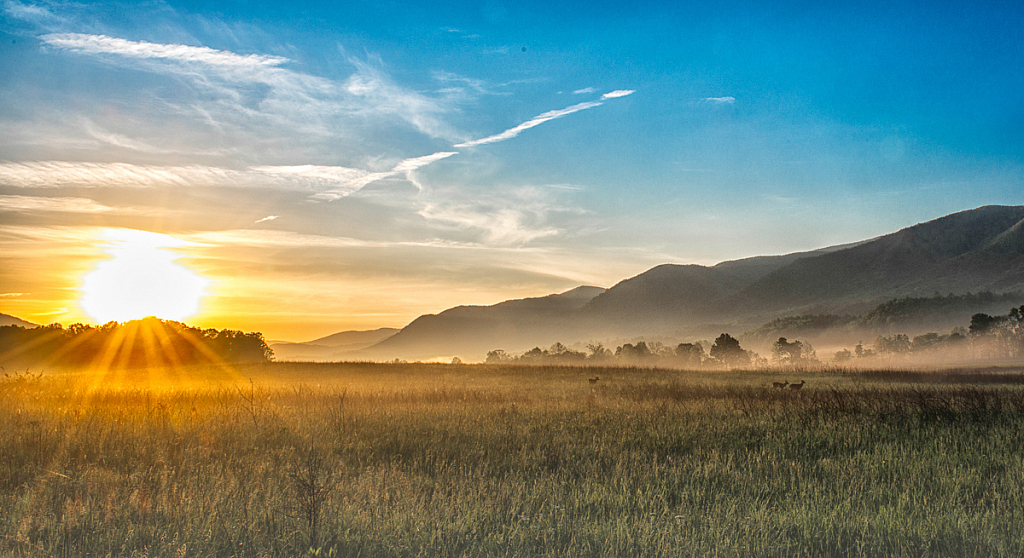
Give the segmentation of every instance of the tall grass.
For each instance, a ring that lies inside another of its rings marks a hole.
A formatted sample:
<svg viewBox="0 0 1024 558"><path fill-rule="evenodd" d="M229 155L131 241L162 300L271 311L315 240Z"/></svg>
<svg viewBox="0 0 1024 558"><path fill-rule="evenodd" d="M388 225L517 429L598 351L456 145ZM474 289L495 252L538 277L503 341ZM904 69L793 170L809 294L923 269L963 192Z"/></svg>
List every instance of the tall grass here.
<svg viewBox="0 0 1024 558"><path fill-rule="evenodd" d="M769 388L772 374L648 370L425 365L328 365L268 364L223 371L206 367L169 371L138 371L98 386L83 373L8 378L0 384L0 553L7 556L828 556L1024 556L1024 394L1017 372L995 371L1002 383L953 381L949 375L906 377L893 384L870 374L837 373L811 376L801 392Z"/></svg>

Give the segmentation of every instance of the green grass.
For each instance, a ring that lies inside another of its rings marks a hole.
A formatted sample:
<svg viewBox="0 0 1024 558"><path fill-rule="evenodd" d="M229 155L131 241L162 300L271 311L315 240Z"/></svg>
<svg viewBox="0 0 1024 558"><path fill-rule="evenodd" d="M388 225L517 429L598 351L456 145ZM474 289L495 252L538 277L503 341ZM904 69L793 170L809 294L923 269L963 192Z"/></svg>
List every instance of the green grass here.
<svg viewBox="0 0 1024 558"><path fill-rule="evenodd" d="M1024 556L1024 375L1018 370L954 371L685 372L642 369L282 363L243 367L124 371L99 377L82 372L10 378L0 383L0 554L7 556L772 556ZM781 378L808 380L800 393L763 387Z"/></svg>

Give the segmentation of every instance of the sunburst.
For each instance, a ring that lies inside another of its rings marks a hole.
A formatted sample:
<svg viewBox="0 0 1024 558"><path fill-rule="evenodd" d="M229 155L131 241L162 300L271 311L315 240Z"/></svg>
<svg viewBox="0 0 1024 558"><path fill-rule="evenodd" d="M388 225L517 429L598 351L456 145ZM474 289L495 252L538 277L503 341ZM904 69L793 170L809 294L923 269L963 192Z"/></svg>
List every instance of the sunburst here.
<svg viewBox="0 0 1024 558"><path fill-rule="evenodd" d="M83 278L80 303L86 314L101 322L134 320L150 316L173 320L183 320L197 313L210 281L175 261L182 256L172 250L193 244L167 235L128 229L108 229L103 235L106 241L105 251L112 257L99 263L94 270Z"/></svg>

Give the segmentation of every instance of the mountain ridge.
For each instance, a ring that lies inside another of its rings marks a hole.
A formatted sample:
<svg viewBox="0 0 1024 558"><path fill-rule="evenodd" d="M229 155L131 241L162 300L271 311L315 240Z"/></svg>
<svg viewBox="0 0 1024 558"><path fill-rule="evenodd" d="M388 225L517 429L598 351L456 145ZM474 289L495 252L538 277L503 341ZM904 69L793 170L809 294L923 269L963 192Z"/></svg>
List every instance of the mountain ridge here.
<svg viewBox="0 0 1024 558"><path fill-rule="evenodd" d="M28 328L32 328L39 327L39 324L32 323L12 315L0 313L0 326L11 326L11 325Z"/></svg>
<svg viewBox="0 0 1024 558"><path fill-rule="evenodd" d="M577 309L606 290L595 286L581 286L564 292L545 296L511 300L488 306L458 306L439 313L420 316L393 336L365 350L353 352L350 356L371 358L382 353L398 350L401 354L420 355L433 353L429 358L440 356L455 356L459 353L474 354L480 351L479 347L497 340L510 340L519 344L538 343L565 327L563 318L573 310ZM436 346L446 347L442 353L435 353ZM425 358L421 356L411 356L407 358Z"/></svg>
<svg viewBox="0 0 1024 558"><path fill-rule="evenodd" d="M858 314L893 298L928 295L938 292L1003 291L1024 290L1024 206L986 206L947 215L868 240L777 256L758 256L706 266L664 263L605 289L586 292L595 295L583 304L569 304L563 293L484 306L459 306L436 314L421 316L383 342L358 352L362 358L426 358L457 355L474 361L492 349L521 350L558 341L569 344L598 339L649 335L706 336L724 328L743 332L780 316L836 312Z"/></svg>
<svg viewBox="0 0 1024 558"><path fill-rule="evenodd" d="M345 354L372 346L400 331L395 328L379 328L374 330L344 331L305 342L270 342L270 348L275 352L275 359L282 360L323 361L341 360Z"/></svg>

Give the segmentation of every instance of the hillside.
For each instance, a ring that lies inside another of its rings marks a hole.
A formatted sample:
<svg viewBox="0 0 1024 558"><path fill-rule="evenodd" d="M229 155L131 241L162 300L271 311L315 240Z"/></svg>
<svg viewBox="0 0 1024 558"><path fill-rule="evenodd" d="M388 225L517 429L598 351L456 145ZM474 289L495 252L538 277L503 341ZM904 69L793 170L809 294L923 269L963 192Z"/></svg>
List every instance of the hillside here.
<svg viewBox="0 0 1024 558"><path fill-rule="evenodd" d="M733 315L753 310L776 313L837 308L847 304L900 297L988 290L1000 291L1021 290L1024 285L1024 236L1021 231L1021 223L1024 219L1024 207L988 206L951 215L911 227L850 248L813 257L801 258L758 279L737 296L729 308Z"/></svg>
<svg viewBox="0 0 1024 558"><path fill-rule="evenodd" d="M753 282L800 259L826 254L856 245L856 243L779 256L761 256L723 262L713 266L663 264L632 278L624 280L596 297L579 312L579 322L587 325L587 332L591 337L634 335L638 332L657 330L670 331L691 329L688 325L733 319L722 313L723 306Z"/></svg>
<svg viewBox="0 0 1024 558"><path fill-rule="evenodd" d="M11 326L11 325L28 328L33 328L38 327L38 325L7 314L0 313L0 326Z"/></svg>
<svg viewBox="0 0 1024 558"><path fill-rule="evenodd" d="M465 358L481 359L488 350L503 346L518 347L545 343L575 329L574 313L605 290L598 287L582 286L563 293L534 298L507 301L489 306L461 306L447 310L439 314L421 316L393 336L365 350L351 353L352 358L399 358L422 359L461 355Z"/></svg>
<svg viewBox="0 0 1024 558"><path fill-rule="evenodd" d="M828 314L861 315L890 299L948 293L1024 291L1024 206L988 206L949 215L867 241L780 256L764 256L720 263L714 266L663 264L606 289L583 288L558 295L505 302L491 306L458 307L433 315L421 316L392 337L359 353L366 358L424 358L453 355L479 360L490 348L518 351L559 341L567 344L598 339L660 335L699 338L727 331L744 332L781 316Z"/></svg>
<svg viewBox="0 0 1024 558"><path fill-rule="evenodd" d="M1013 292L997 295L990 292L961 294L935 295L931 297L904 297L887 301L861 315L824 314L791 316L777 318L743 334L741 338L748 348L763 351L780 337L794 338L815 343L832 343L855 338L868 340L880 335L899 333L914 335L929 332L947 333L957 327L964 327L970 323L971 316L977 313L996 315L1004 314L1008 309L1024 304L1024 292Z"/></svg>
<svg viewBox="0 0 1024 558"><path fill-rule="evenodd" d="M276 342L271 344L275 359L279 361L293 360L298 361L330 361L343 360L348 353L369 347L386 339L400 330L393 328L381 328L376 330L358 331L344 331L303 343Z"/></svg>

